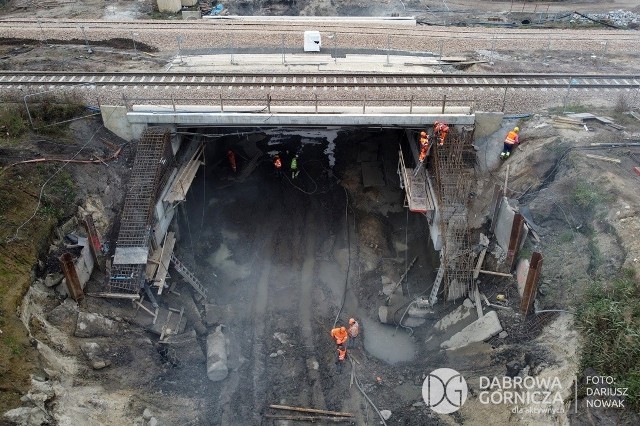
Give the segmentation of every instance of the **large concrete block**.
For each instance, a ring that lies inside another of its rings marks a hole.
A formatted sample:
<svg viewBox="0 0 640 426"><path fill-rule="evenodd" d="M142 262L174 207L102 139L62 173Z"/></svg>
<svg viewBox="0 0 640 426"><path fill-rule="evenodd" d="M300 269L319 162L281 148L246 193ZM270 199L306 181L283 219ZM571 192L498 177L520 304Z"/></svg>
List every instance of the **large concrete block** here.
<svg viewBox="0 0 640 426"><path fill-rule="evenodd" d="M524 290L529 271L530 261L527 259L521 259L518 264L516 271L518 291L519 291L520 297L522 297L524 293Z"/></svg>
<svg viewBox="0 0 640 426"><path fill-rule="evenodd" d="M500 129L502 122L504 114L501 112L481 112L475 111L475 123L474 138L477 139L491 135Z"/></svg>
<svg viewBox="0 0 640 426"><path fill-rule="evenodd" d="M472 343L483 341L501 332L502 328L496 312L494 311L490 311L481 318L475 321L461 331L457 333L448 340L441 344L441 348L446 349L456 349L464 347Z"/></svg>
<svg viewBox="0 0 640 426"><path fill-rule="evenodd" d="M146 127L145 124L130 124L127 117L127 108L124 106L119 106L101 105L100 109L103 122L106 128L119 137L129 142L135 139L138 139Z"/></svg>
<svg viewBox="0 0 640 426"><path fill-rule="evenodd" d="M176 13L180 11L182 8L182 4L181 0L157 0L158 8L159 11L162 12Z"/></svg>
<svg viewBox="0 0 640 426"><path fill-rule="evenodd" d="M201 12L199 11L189 11L183 10L181 14L182 14L182 19L185 20L201 19ZM184 0L183 0L183 4L184 4Z"/></svg>
<svg viewBox="0 0 640 426"><path fill-rule="evenodd" d="M225 379L228 374L226 343L225 337L221 330L221 326L218 326L213 333L209 334L207 338L207 374L209 379L213 381L219 381Z"/></svg>

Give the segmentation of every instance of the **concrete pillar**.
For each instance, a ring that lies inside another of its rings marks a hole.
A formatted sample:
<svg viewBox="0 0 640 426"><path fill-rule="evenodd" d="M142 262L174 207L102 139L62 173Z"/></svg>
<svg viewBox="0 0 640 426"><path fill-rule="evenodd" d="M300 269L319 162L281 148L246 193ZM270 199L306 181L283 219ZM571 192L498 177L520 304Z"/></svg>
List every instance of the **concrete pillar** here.
<svg viewBox="0 0 640 426"><path fill-rule="evenodd" d="M161 13L162 12L176 13L180 11L182 7L182 3L181 0L157 0L158 9Z"/></svg>

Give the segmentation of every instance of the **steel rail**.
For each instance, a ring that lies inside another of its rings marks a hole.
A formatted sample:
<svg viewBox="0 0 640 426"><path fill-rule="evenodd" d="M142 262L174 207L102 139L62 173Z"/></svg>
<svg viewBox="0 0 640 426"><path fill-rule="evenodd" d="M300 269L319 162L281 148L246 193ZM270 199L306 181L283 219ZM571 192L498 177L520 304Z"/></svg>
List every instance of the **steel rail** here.
<svg viewBox="0 0 640 426"><path fill-rule="evenodd" d="M399 73L387 74L359 73L290 73L204 73L80 72L14 71L0 71L0 86L76 86L80 85L103 86L218 86L250 87L261 86L286 87L381 87L399 88L418 87L523 88L604 88L615 89L640 87L640 74L482 74L403 74Z"/></svg>

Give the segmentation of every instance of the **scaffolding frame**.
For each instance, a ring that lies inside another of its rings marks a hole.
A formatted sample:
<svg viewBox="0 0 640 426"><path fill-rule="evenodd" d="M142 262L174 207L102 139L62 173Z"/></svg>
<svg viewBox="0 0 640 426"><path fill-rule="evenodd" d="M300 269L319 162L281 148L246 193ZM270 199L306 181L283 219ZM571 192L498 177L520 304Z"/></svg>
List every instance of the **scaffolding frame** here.
<svg viewBox="0 0 640 426"><path fill-rule="evenodd" d="M169 128L161 127L150 127L142 135L138 144L124 205L121 215L121 224L116 243L116 248L144 248L148 250L153 222L153 211L159 189L165 184L169 174L168 172L174 161L171 145L171 133ZM105 290L109 293L138 293L144 285L146 266L146 262L142 264L114 264Z"/></svg>
<svg viewBox="0 0 640 426"><path fill-rule="evenodd" d="M472 290L473 282L472 276L474 267L467 212L469 196L473 179L473 166L475 162L475 153L472 146L473 129L463 128L459 131L452 130L449 134L445 144L434 146L432 157L433 163L431 170L435 181L439 210L439 226L443 241L441 260L444 270L443 280L444 284L445 300L457 299L466 295Z"/></svg>

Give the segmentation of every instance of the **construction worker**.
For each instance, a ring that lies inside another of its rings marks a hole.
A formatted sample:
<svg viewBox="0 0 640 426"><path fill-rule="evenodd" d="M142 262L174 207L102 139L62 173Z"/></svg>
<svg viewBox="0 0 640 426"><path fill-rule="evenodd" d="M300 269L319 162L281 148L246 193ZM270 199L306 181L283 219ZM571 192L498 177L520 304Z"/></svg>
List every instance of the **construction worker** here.
<svg viewBox="0 0 640 426"><path fill-rule="evenodd" d="M356 339L359 334L359 324L354 318L350 318L349 320L349 324L348 333L349 338L347 342L347 346L350 348L354 348L356 345Z"/></svg>
<svg viewBox="0 0 640 426"><path fill-rule="evenodd" d="M335 340L337 345L341 345L346 344L346 343L348 339L348 334L346 328L343 326L339 327L336 327L331 330L331 335L334 340Z"/></svg>
<svg viewBox="0 0 640 426"><path fill-rule="evenodd" d="M439 139L439 146L443 146L447 135L449 130L449 127L444 123L435 120L434 125L434 137L440 138Z"/></svg>
<svg viewBox="0 0 640 426"><path fill-rule="evenodd" d="M342 373L343 367L347 357L347 350L345 346L343 345L338 345L336 351L336 371L340 374Z"/></svg>
<svg viewBox="0 0 640 426"><path fill-rule="evenodd" d="M234 153L230 148L227 153L227 155L230 166L234 173L237 171L236 159Z"/></svg>
<svg viewBox="0 0 640 426"><path fill-rule="evenodd" d="M419 140L421 149L425 147L427 147L428 149L429 143L429 137L426 131L421 131Z"/></svg>
<svg viewBox="0 0 640 426"><path fill-rule="evenodd" d="M500 158L503 160L508 159L514 146L519 144L519 127L513 127L515 128L509 132L504 142L503 150L500 155Z"/></svg>
<svg viewBox="0 0 640 426"><path fill-rule="evenodd" d="M298 157L297 153L292 159L290 164L291 174L292 179L298 178L297 177L299 173L297 161Z"/></svg>
<svg viewBox="0 0 640 426"><path fill-rule="evenodd" d="M281 170L282 168L282 161L279 155L277 154L276 154L273 161L274 167L276 171L276 176L280 177L282 172Z"/></svg>

